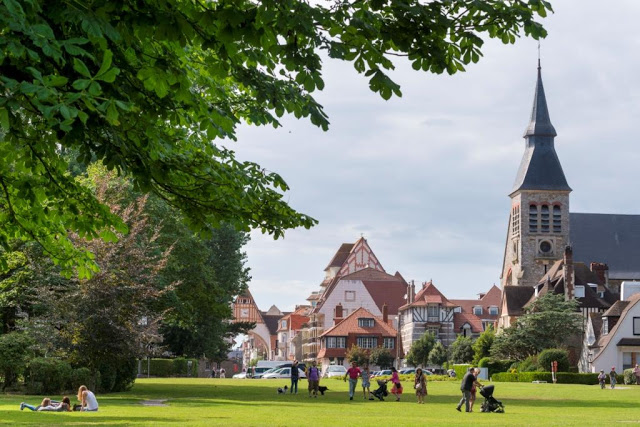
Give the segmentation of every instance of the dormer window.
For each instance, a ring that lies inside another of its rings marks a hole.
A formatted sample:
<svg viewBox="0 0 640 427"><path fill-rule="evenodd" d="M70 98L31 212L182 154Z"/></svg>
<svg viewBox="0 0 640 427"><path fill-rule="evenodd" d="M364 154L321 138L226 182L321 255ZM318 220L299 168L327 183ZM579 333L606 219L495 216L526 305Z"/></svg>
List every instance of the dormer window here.
<svg viewBox="0 0 640 427"><path fill-rule="evenodd" d="M286 320L282 320L281 322L281 326L282 328L286 328L287 326L287 322Z"/></svg>
<svg viewBox="0 0 640 427"><path fill-rule="evenodd" d="M581 285L576 285L575 288L574 296L577 298L584 298L585 296L585 287Z"/></svg>
<svg viewBox="0 0 640 427"><path fill-rule="evenodd" d="M461 313L462 310L461 307L455 307L454 309L454 313Z"/></svg>
<svg viewBox="0 0 640 427"><path fill-rule="evenodd" d="M602 328L602 335L607 335L609 331L608 330L608 317L604 317L603 319Z"/></svg>
<svg viewBox="0 0 640 427"><path fill-rule="evenodd" d="M489 314L492 315L498 315L499 313L498 307L496 306L493 306L489 307Z"/></svg>
<svg viewBox="0 0 640 427"><path fill-rule="evenodd" d="M482 315L483 313L483 311L482 306L474 306L473 309L473 314L476 315Z"/></svg>
<svg viewBox="0 0 640 427"><path fill-rule="evenodd" d="M372 318L358 318L358 326L361 327L366 328L370 328L374 327L374 319Z"/></svg>

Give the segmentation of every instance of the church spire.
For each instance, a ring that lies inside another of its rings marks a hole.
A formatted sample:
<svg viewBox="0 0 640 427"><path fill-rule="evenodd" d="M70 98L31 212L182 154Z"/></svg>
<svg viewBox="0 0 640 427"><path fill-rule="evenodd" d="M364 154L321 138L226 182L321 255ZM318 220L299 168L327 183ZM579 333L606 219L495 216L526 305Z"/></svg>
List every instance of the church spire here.
<svg viewBox="0 0 640 427"><path fill-rule="evenodd" d="M513 189L512 194L519 190L540 190L571 191L565 177L554 147L554 138L557 134L550 120L541 74L540 62L538 59L538 71L530 122L524 135L526 142L525 152L523 156Z"/></svg>
<svg viewBox="0 0 640 427"><path fill-rule="evenodd" d="M537 136L546 136L555 137L557 134L551 122L547 105L546 98L542 81L541 74L540 58L538 58L538 72L537 79L530 122L525 132L524 137Z"/></svg>

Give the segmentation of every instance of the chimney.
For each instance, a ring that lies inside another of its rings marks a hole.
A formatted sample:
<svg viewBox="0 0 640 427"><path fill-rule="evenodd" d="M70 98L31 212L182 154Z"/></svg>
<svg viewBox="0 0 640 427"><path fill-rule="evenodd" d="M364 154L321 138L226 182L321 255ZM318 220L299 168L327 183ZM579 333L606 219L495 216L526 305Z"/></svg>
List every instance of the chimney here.
<svg viewBox="0 0 640 427"><path fill-rule="evenodd" d="M595 262L590 263L590 270L598 276L599 282L598 284L604 286L608 288L608 273L607 273L609 269L607 264L603 263Z"/></svg>
<svg viewBox="0 0 640 427"><path fill-rule="evenodd" d="M574 276L573 255L571 246L566 246L564 253L563 260L564 264L563 269L563 274L565 293L565 300L572 300L574 297Z"/></svg>
<svg viewBox="0 0 640 427"><path fill-rule="evenodd" d="M386 303L384 303L382 309L382 318L384 323L387 324L388 324L388 307Z"/></svg>
<svg viewBox="0 0 640 427"><path fill-rule="evenodd" d="M411 280L411 284L408 287L407 293L408 297L407 298L407 302L410 304L414 302L415 296L415 284L414 280Z"/></svg>
<svg viewBox="0 0 640 427"><path fill-rule="evenodd" d="M343 308L340 302L335 308L334 323L334 325L338 324L342 319L343 321Z"/></svg>

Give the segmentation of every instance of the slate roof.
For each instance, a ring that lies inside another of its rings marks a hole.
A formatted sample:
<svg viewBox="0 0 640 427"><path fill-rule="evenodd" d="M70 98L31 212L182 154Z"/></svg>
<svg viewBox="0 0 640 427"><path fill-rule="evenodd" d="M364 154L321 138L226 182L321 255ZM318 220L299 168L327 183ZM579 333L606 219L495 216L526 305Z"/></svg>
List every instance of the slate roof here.
<svg viewBox="0 0 640 427"><path fill-rule="evenodd" d="M613 279L640 279L640 215L601 214L581 213L570 213L570 239L573 249L574 261L579 261L588 264L592 262L599 262L606 263L609 268L609 277Z"/></svg>
<svg viewBox="0 0 640 427"><path fill-rule="evenodd" d="M364 308L359 308L336 325L329 329L321 335L321 337L330 336L347 336L350 334L361 336L373 334L379 334L385 337L396 337L397 333L396 329L388 324L383 322L382 319L374 315ZM358 318L374 318L374 326L372 327L365 328L358 326Z"/></svg>
<svg viewBox="0 0 640 427"><path fill-rule="evenodd" d="M599 342L598 341L601 335L602 329L602 314L600 313L589 313L590 320L592 324L593 330L594 330L595 342Z"/></svg>
<svg viewBox="0 0 640 427"><path fill-rule="evenodd" d="M617 346L640 346L640 338L623 338L618 341Z"/></svg>
<svg viewBox="0 0 640 427"><path fill-rule="evenodd" d="M618 300L604 313L603 312L602 317L619 317L627 306L628 306L629 302L630 301Z"/></svg>
<svg viewBox="0 0 640 427"><path fill-rule="evenodd" d="M355 243L343 243L325 269L325 270L331 267L341 267L347 259L349 254L355 245Z"/></svg>
<svg viewBox="0 0 640 427"><path fill-rule="evenodd" d="M512 316L518 316L524 314L524 307L534 294L534 287L528 286L518 286L508 285L503 288L503 297L506 303L507 315Z"/></svg>
<svg viewBox="0 0 640 427"><path fill-rule="evenodd" d="M269 331L270 335L277 335L279 324L279 320L284 316L291 313L284 313L276 315L270 315L266 313L268 312L261 311L262 316L266 326Z"/></svg>
<svg viewBox="0 0 640 427"><path fill-rule="evenodd" d="M566 179L554 147L554 139L556 132L550 120L541 74L541 70L538 66L538 74L530 122L525 132L526 144L525 152L520 165L513 188L512 193L521 190L542 190L571 191Z"/></svg>

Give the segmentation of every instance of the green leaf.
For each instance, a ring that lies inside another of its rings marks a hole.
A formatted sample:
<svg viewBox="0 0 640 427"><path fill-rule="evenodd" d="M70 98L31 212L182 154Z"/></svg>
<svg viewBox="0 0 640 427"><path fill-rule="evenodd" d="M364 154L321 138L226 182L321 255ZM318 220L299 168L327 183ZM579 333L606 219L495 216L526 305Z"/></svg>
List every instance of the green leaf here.
<svg viewBox="0 0 640 427"><path fill-rule="evenodd" d="M116 77L120 72L121 71L117 68L111 68L111 69L104 73L96 76L95 79L98 80L104 81L109 83L113 83L114 82Z"/></svg>
<svg viewBox="0 0 640 427"><path fill-rule="evenodd" d="M9 114L8 110L4 107L0 107L0 126L5 132L9 132L10 130L10 125Z"/></svg>
<svg viewBox="0 0 640 427"><path fill-rule="evenodd" d="M100 68L96 75L96 77L98 77L107 72L107 71L111 65L112 61L113 54L111 50L106 50L104 53L103 60Z"/></svg>
<svg viewBox="0 0 640 427"><path fill-rule="evenodd" d="M74 58L73 63L73 67L75 71L88 78L92 77L89 71L89 70L83 61L77 58Z"/></svg>

